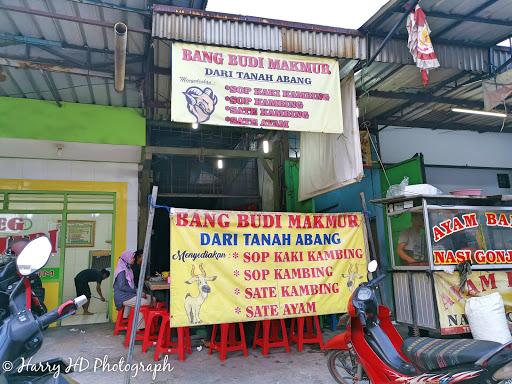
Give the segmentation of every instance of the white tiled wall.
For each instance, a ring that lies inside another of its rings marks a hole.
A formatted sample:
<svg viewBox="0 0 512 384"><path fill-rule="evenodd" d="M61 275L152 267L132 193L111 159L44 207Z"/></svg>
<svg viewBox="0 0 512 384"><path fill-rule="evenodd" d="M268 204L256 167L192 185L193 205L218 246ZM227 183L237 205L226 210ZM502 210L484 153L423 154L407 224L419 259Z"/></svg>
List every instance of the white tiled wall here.
<svg viewBox="0 0 512 384"><path fill-rule="evenodd" d="M59 160L23 159L5 158L0 158L0 179L5 178L47 180L61 180L127 182L128 186L127 231L127 242L126 247L130 249L136 249L137 245L138 198L138 164L134 163L116 163L81 161Z"/></svg>

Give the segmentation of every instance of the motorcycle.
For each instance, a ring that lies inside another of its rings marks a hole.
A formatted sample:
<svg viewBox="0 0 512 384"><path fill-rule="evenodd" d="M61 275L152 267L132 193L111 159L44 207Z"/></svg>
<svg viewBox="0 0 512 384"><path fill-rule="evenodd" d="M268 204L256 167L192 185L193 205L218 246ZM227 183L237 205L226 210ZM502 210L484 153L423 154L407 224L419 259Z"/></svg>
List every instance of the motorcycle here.
<svg viewBox="0 0 512 384"><path fill-rule="evenodd" d="M20 275L16 268L16 258L30 241L26 238L22 238L12 242L2 259L0 266L0 291L10 294L10 293L20 278ZM29 276L22 276L25 295L18 295L18 305L23 306L32 311L36 316L40 316L48 311L44 303L44 299L45 291L42 285L41 279L37 273L34 273ZM4 302L0 301L0 322L8 315L8 301L6 302L6 296L4 296Z"/></svg>
<svg viewBox="0 0 512 384"><path fill-rule="evenodd" d="M502 344L494 342L469 339L440 339L424 337L413 337L403 340L391 321L390 310L386 307L378 304L375 291L385 276L382 272L379 276L359 285L349 300L347 313L348 321L345 332L337 335L327 342L324 349L333 350L329 355L328 366L330 373L337 382L342 384L368 382L377 384L390 383L437 383L512 384L512 342ZM377 261L371 261L368 266L368 271L373 274L378 268Z"/></svg>
<svg viewBox="0 0 512 384"><path fill-rule="evenodd" d="M73 300L68 301L51 311L36 317L31 310L20 304L25 302L19 299L25 296L24 292L26 277L30 276L40 270L47 262L51 252L51 245L47 237L39 237L29 242L19 254L15 262L18 273L22 276L8 292L0 291L3 304L7 301L8 305L2 309L8 313L0 327L0 384L47 384L52 383L56 384L74 382L63 373L56 375L55 372L70 372L64 361L56 360L41 362L37 367L45 367L35 372L29 367L22 364L40 349L43 341L42 331L52 323L74 314L87 300L86 296L81 296Z"/></svg>

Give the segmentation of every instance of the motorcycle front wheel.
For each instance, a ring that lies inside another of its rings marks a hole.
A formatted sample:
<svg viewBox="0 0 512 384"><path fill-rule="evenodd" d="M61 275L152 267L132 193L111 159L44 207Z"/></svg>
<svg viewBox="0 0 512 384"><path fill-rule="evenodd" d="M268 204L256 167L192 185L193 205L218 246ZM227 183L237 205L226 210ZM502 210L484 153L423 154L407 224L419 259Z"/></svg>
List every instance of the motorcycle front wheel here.
<svg viewBox="0 0 512 384"><path fill-rule="evenodd" d="M371 384L364 371L351 352L347 350L336 350L331 352L328 359L328 369L335 381L340 384L354 384L358 383Z"/></svg>

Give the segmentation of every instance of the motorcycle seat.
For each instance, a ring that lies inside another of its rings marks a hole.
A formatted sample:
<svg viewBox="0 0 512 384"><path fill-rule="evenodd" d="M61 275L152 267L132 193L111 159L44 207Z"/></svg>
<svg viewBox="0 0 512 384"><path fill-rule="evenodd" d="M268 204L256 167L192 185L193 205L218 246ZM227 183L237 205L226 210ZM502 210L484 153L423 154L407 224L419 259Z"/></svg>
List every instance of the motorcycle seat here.
<svg viewBox="0 0 512 384"><path fill-rule="evenodd" d="M469 339L441 339L422 337L411 337L403 341L402 351L417 368L423 372L436 370L475 362L486 354L496 349L501 344L494 342Z"/></svg>

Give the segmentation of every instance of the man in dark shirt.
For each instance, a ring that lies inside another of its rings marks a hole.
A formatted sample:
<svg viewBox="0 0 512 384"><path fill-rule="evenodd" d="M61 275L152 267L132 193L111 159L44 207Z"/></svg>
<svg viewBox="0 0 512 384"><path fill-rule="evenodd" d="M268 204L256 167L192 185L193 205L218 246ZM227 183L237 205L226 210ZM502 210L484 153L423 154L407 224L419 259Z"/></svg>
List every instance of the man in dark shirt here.
<svg viewBox="0 0 512 384"><path fill-rule="evenodd" d="M110 276L110 272L106 269L102 269L101 271L94 269L85 269L76 275L74 280L76 289L77 296L85 295L87 298L87 302L83 305L84 315L92 315L92 313L88 311L91 295L89 284L91 282L97 282L96 289L101 301L105 302L101 289L101 284L102 280L106 279Z"/></svg>

